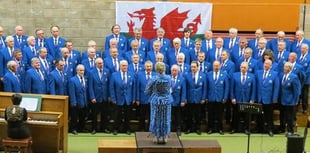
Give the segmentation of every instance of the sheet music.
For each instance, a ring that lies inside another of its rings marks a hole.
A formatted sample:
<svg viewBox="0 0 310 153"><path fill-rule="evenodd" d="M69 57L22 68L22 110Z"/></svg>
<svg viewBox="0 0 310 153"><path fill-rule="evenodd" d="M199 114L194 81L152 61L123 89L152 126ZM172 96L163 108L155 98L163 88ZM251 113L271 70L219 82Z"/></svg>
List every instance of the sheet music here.
<svg viewBox="0 0 310 153"><path fill-rule="evenodd" d="M22 107L26 109L28 111L35 111L37 110L38 100L39 100L38 98L24 97L23 97L21 102L20 107Z"/></svg>

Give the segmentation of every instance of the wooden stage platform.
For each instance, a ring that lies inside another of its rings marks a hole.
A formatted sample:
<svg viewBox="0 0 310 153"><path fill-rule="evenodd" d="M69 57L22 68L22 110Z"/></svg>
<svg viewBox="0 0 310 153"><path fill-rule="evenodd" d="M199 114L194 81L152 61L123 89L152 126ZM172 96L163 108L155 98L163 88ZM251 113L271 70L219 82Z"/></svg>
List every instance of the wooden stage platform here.
<svg viewBox="0 0 310 153"><path fill-rule="evenodd" d="M153 136L152 136L147 132L135 132L135 139L124 140L120 140L98 139L98 153L112 153L110 152L117 153L221 153L221 147L216 140L180 140L176 133L170 133L167 144L154 144L152 140L153 140Z"/></svg>

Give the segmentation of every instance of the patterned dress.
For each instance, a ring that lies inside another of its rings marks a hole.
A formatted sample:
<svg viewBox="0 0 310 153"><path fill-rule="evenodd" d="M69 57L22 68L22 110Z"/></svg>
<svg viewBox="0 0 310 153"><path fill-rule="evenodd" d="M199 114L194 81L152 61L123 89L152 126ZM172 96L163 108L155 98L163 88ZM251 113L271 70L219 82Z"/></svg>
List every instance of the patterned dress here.
<svg viewBox="0 0 310 153"><path fill-rule="evenodd" d="M8 106L5 111L5 119L6 119L8 124L7 133L8 137L18 139L22 139L30 137L30 132L28 128L24 123L27 119L27 112L25 108L20 107L16 105L11 105L13 106Z"/></svg>
<svg viewBox="0 0 310 153"><path fill-rule="evenodd" d="M146 93L150 95L149 101L150 103L150 124L149 131L153 134L158 138L160 137L164 137L170 134L171 120L171 104L173 101L171 94L171 77L167 75L158 74L157 76L152 77L152 78L148 83L146 87Z"/></svg>

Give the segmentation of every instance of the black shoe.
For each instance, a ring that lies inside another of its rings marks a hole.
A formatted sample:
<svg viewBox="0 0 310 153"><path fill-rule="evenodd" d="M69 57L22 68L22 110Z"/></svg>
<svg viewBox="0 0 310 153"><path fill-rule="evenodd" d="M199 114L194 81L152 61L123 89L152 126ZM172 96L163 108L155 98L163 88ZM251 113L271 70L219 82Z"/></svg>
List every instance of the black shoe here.
<svg viewBox="0 0 310 153"><path fill-rule="evenodd" d="M231 130L230 134L234 134L236 132L233 128L233 130Z"/></svg>
<svg viewBox="0 0 310 153"><path fill-rule="evenodd" d="M184 132L185 134L189 134L191 131L189 129Z"/></svg>
<svg viewBox="0 0 310 153"><path fill-rule="evenodd" d="M221 130L219 130L219 133L220 135L224 135L224 132Z"/></svg>
<svg viewBox="0 0 310 153"><path fill-rule="evenodd" d="M117 130L114 130L113 133L113 135L117 135L118 134Z"/></svg>
<svg viewBox="0 0 310 153"><path fill-rule="evenodd" d="M273 132L271 131L269 131L268 134L270 137L273 137Z"/></svg>
<svg viewBox="0 0 310 153"><path fill-rule="evenodd" d="M207 134L212 134L214 132L212 130L208 130Z"/></svg>
<svg viewBox="0 0 310 153"><path fill-rule="evenodd" d="M131 131L129 130L127 130L126 133L127 135L131 135Z"/></svg>
<svg viewBox="0 0 310 153"><path fill-rule="evenodd" d="M74 131L73 129L72 134L77 135L78 133L75 129Z"/></svg>
<svg viewBox="0 0 310 153"><path fill-rule="evenodd" d="M199 135L201 135L201 131L200 130L196 130L196 133Z"/></svg>
<svg viewBox="0 0 310 153"><path fill-rule="evenodd" d="M177 136L181 136L181 131L179 130L176 131Z"/></svg>
<svg viewBox="0 0 310 153"><path fill-rule="evenodd" d="M288 132L286 135L286 137L287 137L295 135L291 132Z"/></svg>
<svg viewBox="0 0 310 153"><path fill-rule="evenodd" d="M112 132L107 129L104 129L103 132L106 133L110 133Z"/></svg>
<svg viewBox="0 0 310 153"><path fill-rule="evenodd" d="M96 130L92 130L91 133L93 135L97 134L96 133Z"/></svg>

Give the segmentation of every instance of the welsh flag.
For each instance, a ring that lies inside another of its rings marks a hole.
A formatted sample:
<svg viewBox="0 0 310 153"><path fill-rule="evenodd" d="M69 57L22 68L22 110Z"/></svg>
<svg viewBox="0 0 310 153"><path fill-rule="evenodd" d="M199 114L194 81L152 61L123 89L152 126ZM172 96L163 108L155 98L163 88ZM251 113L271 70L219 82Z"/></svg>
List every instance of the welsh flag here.
<svg viewBox="0 0 310 153"><path fill-rule="evenodd" d="M176 37L183 38L183 29L187 27L192 29L192 34L203 34L206 30L211 29L211 25L212 3L195 3L173 2L143 2L121 1L116 1L116 23L121 26L121 32L130 33L128 34L133 35L134 28L138 27L142 28L143 32L143 37L150 39L156 37L156 29L160 27L165 28L165 37L172 39Z"/></svg>

